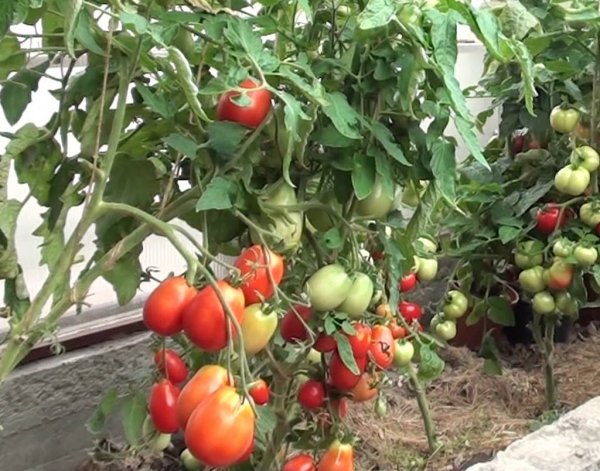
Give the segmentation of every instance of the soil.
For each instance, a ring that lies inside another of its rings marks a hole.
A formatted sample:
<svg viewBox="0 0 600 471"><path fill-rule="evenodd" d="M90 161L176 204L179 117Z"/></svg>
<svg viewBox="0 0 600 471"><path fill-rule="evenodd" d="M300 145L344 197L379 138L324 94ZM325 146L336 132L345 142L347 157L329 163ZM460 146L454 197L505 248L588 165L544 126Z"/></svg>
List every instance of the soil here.
<svg viewBox="0 0 600 471"><path fill-rule="evenodd" d="M427 393L440 444L433 454L428 453L424 429L417 404L403 379L399 378L397 384L385 391L389 413L382 419L374 414L372 404L351 406L348 416L351 428L356 430L359 440L355 447L357 459L357 471L461 471L476 463L491 459L497 451L503 449L515 440L556 419L563 413L598 395L600 390L600 377L597 373L597 363L600 356L600 333L595 322L585 327L574 326L571 342L556 345L555 370L558 383L559 411L544 412L544 383L540 356L534 346L499 344L503 374L497 377L483 373L483 359L468 349L450 347L441 352L446 364L445 372L428 388ZM183 444L178 443L161 458L147 456L122 458L123 454L104 443L98 449L95 459L82 464L77 471L180 470L176 457Z"/></svg>

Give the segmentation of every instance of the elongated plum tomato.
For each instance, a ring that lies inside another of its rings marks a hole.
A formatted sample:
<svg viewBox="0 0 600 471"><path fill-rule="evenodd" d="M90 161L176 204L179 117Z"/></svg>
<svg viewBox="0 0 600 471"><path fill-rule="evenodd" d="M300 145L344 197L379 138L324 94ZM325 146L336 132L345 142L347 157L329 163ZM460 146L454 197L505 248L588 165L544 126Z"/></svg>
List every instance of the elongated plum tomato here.
<svg viewBox="0 0 600 471"><path fill-rule="evenodd" d="M185 430L185 444L195 457L206 465L212 467L228 467L236 463L241 459L251 446L254 437L255 417L250 402L245 400L232 386L224 386L208 397L198 405L190 417Z"/></svg>
<svg viewBox="0 0 600 471"><path fill-rule="evenodd" d="M371 335L371 345L369 351L373 362L381 369L386 369L390 367L394 359L396 343L391 331L387 326L377 325L372 328Z"/></svg>
<svg viewBox="0 0 600 471"><path fill-rule="evenodd" d="M341 305L351 292L353 282L340 264L332 264L321 268L312 275L306 283L305 290L308 295L311 305L316 311L327 311L332 310Z"/></svg>
<svg viewBox="0 0 600 471"><path fill-rule="evenodd" d="M415 272L412 272L402 277L399 284L399 288L400 292L407 292L411 291L416 287L417 281L417 277Z"/></svg>
<svg viewBox="0 0 600 471"><path fill-rule="evenodd" d="M240 93L235 91L228 92L222 95L219 101L217 109L217 116L218 120L235 122L250 128L258 127L267 116L271 108L271 102L272 96L270 91L265 89L246 91L246 95L250 102L249 106L242 106L232 101L233 98L240 97ZM254 80L246 79L240 84L240 88L249 89L253 89L259 86Z"/></svg>
<svg viewBox="0 0 600 471"><path fill-rule="evenodd" d="M185 363L175 351L170 349L161 349L156 352L154 356L154 361L160 373L166 377L170 381L175 384L178 384L184 381L188 375L188 369Z"/></svg>
<svg viewBox="0 0 600 471"><path fill-rule="evenodd" d="M267 314L264 312L262 304L251 304L245 308L241 326L245 352L251 356L263 350L269 342L273 335L277 327L278 320L276 311L272 311Z"/></svg>
<svg viewBox="0 0 600 471"><path fill-rule="evenodd" d="M378 393L377 387L373 387L377 380L376 377L368 373L364 373L355 387L351 390L351 394L350 398L355 402L366 402L376 397Z"/></svg>
<svg viewBox="0 0 600 471"><path fill-rule="evenodd" d="M346 367L338 353L334 352L331 357L329 365L330 381L331 385L341 391L345 391L350 390L358 384L367 364L368 356L356 358L355 359L360 374L355 375L351 370Z"/></svg>
<svg viewBox="0 0 600 471"><path fill-rule="evenodd" d="M313 379L309 379L301 385L298 391L298 401L303 408L310 409L314 409L322 407L325 403L325 389L322 383Z"/></svg>
<svg viewBox="0 0 600 471"><path fill-rule="evenodd" d="M290 343L297 342L304 342L308 337L308 332L301 320L302 319L306 324L314 314L311 308L299 305L295 305L292 309L285 314L280 324L280 332L282 337L285 341Z"/></svg>
<svg viewBox="0 0 600 471"><path fill-rule="evenodd" d="M362 318L373 296L374 288L373 283L367 274L357 273L354 277L350 291L348 295L341 305L337 307L338 311L348 314L351 318L356 319Z"/></svg>
<svg viewBox="0 0 600 471"><path fill-rule="evenodd" d="M164 336L170 336L179 332L182 328L182 322L183 312L190 303L196 294L196 289L186 283L185 277L171 277L164 281L153 291L144 304L143 313L143 317L145 325L156 334Z"/></svg>
<svg viewBox="0 0 600 471"><path fill-rule="evenodd" d="M253 245L242 252L234 264L240 271L243 281L240 286L244 294L246 304L252 304L259 303L272 297L274 293L273 284L278 286L283 278L284 270L284 261L282 257L259 245Z"/></svg>
<svg viewBox="0 0 600 471"><path fill-rule="evenodd" d="M281 471L316 471L315 463L313 459L310 455L306 454L299 454L287 460L284 464Z"/></svg>
<svg viewBox="0 0 600 471"><path fill-rule="evenodd" d="M260 379L249 385L249 393L254 401L258 405L263 405L267 404L270 398L270 389L267 383L264 380Z"/></svg>
<svg viewBox="0 0 600 471"><path fill-rule="evenodd" d="M351 335L346 335L349 341L354 357L357 358L363 357L367 355L369 351L371 339L371 328L367 325L357 322L352 323L355 333Z"/></svg>
<svg viewBox="0 0 600 471"><path fill-rule="evenodd" d="M229 332L227 317L225 310L212 286L208 285L199 292L185 310L183 316L183 325L184 331L190 341L198 347L206 351L215 352L224 348L227 344ZM245 305L242 289L232 287L226 280L221 280L216 283L226 303L237 320L242 323ZM235 329L231 325L231 334L235 337Z"/></svg>
<svg viewBox="0 0 600 471"><path fill-rule="evenodd" d="M165 379L154 385L151 391L149 405L150 415L156 430L162 433L175 433L178 429L178 425L176 413L176 405L180 390L169 381Z"/></svg>
<svg viewBox="0 0 600 471"><path fill-rule="evenodd" d="M177 421L181 429L184 430L191 415L194 410L200 403L214 392L227 385L233 385L233 381L227 370L219 365L206 365L199 369L182 390L178 398L176 408Z"/></svg>
<svg viewBox="0 0 600 471"><path fill-rule="evenodd" d="M560 207L555 203L548 203L545 207L538 210L536 214L536 228L543 234L548 235L560 228L566 223L567 217L567 213L565 210L561 216L560 214Z"/></svg>
<svg viewBox="0 0 600 471"><path fill-rule="evenodd" d="M366 198L357 201L356 208L357 215L374 219L381 219L387 216L389 212L393 209L394 203L393 195L388 195L384 186L379 176L376 176L371 193Z"/></svg>
<svg viewBox="0 0 600 471"><path fill-rule="evenodd" d="M320 333L317 337L313 347L315 350L321 353L326 353L332 351L336 348L336 342L334 338L330 335L324 333Z"/></svg>
<svg viewBox="0 0 600 471"><path fill-rule="evenodd" d="M352 445L348 444L342 444L339 440L335 440L323 455L320 460L316 471L354 471L354 455Z"/></svg>

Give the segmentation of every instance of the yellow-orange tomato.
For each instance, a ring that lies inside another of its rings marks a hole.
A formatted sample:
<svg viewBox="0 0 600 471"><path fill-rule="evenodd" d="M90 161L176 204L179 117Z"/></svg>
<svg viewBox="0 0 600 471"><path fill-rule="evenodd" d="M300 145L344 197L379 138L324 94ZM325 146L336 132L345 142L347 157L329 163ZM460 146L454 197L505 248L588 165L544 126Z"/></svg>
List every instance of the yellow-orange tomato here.
<svg viewBox="0 0 600 471"><path fill-rule="evenodd" d="M378 389L372 386L377 382L377 377L368 373L364 373L359 381L356 386L352 389L350 398L355 402L365 402L371 400L376 397L378 393Z"/></svg>
<svg viewBox="0 0 600 471"><path fill-rule="evenodd" d="M204 400L193 412L187 424L185 432L185 442L192 455L209 467L228 467L236 463L245 456L252 445L254 439L255 417L250 402L246 400L231 386L224 386Z"/></svg>
<svg viewBox="0 0 600 471"><path fill-rule="evenodd" d="M380 304L376 309L376 314L381 317L388 318L392 318L393 316L391 309L389 304Z"/></svg>

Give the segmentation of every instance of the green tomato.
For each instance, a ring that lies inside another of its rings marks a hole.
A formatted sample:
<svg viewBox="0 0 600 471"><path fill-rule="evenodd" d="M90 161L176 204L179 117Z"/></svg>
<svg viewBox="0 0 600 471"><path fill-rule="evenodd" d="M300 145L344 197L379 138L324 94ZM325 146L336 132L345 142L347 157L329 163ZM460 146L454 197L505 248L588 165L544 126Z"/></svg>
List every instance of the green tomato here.
<svg viewBox="0 0 600 471"><path fill-rule="evenodd" d="M571 255L573 251L573 243L567 239L562 238L555 241L553 245L553 252L555 256L565 258Z"/></svg>
<svg viewBox="0 0 600 471"><path fill-rule="evenodd" d="M420 281L425 282L434 280L436 278L438 270L438 263L436 259L414 257L416 258L416 274L419 280Z"/></svg>
<svg viewBox="0 0 600 471"><path fill-rule="evenodd" d="M594 228L600 224L600 205L596 202L589 202L583 204L580 208L579 212L580 218L585 224L593 228Z"/></svg>
<svg viewBox="0 0 600 471"><path fill-rule="evenodd" d="M594 172L599 168L600 164L600 156L592 147L588 146L581 146L576 149L571 155L571 163L574 165L579 166L584 168L590 172Z"/></svg>
<svg viewBox="0 0 600 471"><path fill-rule="evenodd" d="M556 308L564 314L571 317L575 317L579 314L579 309L576 300L567 292L561 292L555 295L555 300Z"/></svg>
<svg viewBox="0 0 600 471"><path fill-rule="evenodd" d="M448 319L456 319L461 317L467 312L468 304L468 300L466 296L461 292L456 290L452 290L448 292L446 298L446 302L443 308L443 312Z"/></svg>
<svg viewBox="0 0 600 471"><path fill-rule="evenodd" d="M253 355L261 351L266 347L273 335L278 325L278 318L275 310L267 314L263 311L263 306L259 303L249 305L245 309L241 325L242 335L244 342L244 347L246 354Z"/></svg>
<svg viewBox="0 0 600 471"><path fill-rule="evenodd" d="M188 31L182 28L178 28L177 34L173 40L173 45L181 51L191 65L199 64L201 59L201 55L199 51L196 51L196 45L193 38L192 34Z"/></svg>
<svg viewBox="0 0 600 471"><path fill-rule="evenodd" d="M574 248L573 254L579 265L584 267L588 267L593 266L596 262L598 258L598 253L595 247L587 247L579 245Z"/></svg>
<svg viewBox="0 0 600 471"><path fill-rule="evenodd" d="M417 28L421 25L422 13L418 6L408 3L402 6L398 15L398 21L406 27L412 26Z"/></svg>
<svg viewBox="0 0 600 471"><path fill-rule="evenodd" d="M453 339L456 335L457 331L456 323L451 320L446 320L439 323L435 326L435 333L441 338L446 341Z"/></svg>
<svg viewBox="0 0 600 471"><path fill-rule="evenodd" d="M532 240L521 243L517 248L517 252L515 254L515 265L521 269L527 269L543 263L543 258L544 244L539 241L530 241Z"/></svg>
<svg viewBox="0 0 600 471"><path fill-rule="evenodd" d="M590 175L589 171L582 167L573 168L573 166L569 165L556 172L554 183L557 190L563 193L573 196L581 195L586 189L590 182Z"/></svg>
<svg viewBox="0 0 600 471"><path fill-rule="evenodd" d="M543 291L535 294L532 300L532 305L534 312L539 314L544 315L550 314L554 312L556 308L555 300L551 293L547 291Z"/></svg>
<svg viewBox="0 0 600 471"><path fill-rule="evenodd" d="M416 248L428 253L436 253L438 248L436 243L432 240L426 237L419 237L416 242Z"/></svg>
<svg viewBox="0 0 600 471"><path fill-rule="evenodd" d="M387 404L383 396L379 395L378 395L374 408L376 415L381 418L385 417L387 413Z"/></svg>
<svg viewBox="0 0 600 471"><path fill-rule="evenodd" d="M420 197L413 183L411 181L405 188L402 193L401 202L406 205L412 207L417 207L420 201Z"/></svg>
<svg viewBox="0 0 600 471"><path fill-rule="evenodd" d="M186 471L200 471L203 467L202 463L194 457L190 451L186 447L180 455L180 459Z"/></svg>
<svg viewBox="0 0 600 471"><path fill-rule="evenodd" d="M580 116L579 112L577 110L570 108L562 108L561 106L557 106L551 111L550 118L550 124L555 131L561 133L569 133L574 130L579 120Z"/></svg>
<svg viewBox="0 0 600 471"><path fill-rule="evenodd" d="M542 291L546 288L546 283L544 279L544 270L542 266L535 266L537 267L530 268L523 271L519 274L519 281L521 288L525 291L533 294Z"/></svg>
<svg viewBox="0 0 600 471"><path fill-rule="evenodd" d="M372 219L381 219L386 217L393 208L394 199L392 195L387 195L382 184L379 176L376 176L374 184L371 193L365 199L357 201L356 208L356 213L360 216Z"/></svg>
<svg viewBox="0 0 600 471"><path fill-rule="evenodd" d="M171 442L171 434L160 434L155 437L152 441L150 445L150 450L154 452L161 452L165 450L169 446Z"/></svg>
<svg viewBox="0 0 600 471"><path fill-rule="evenodd" d="M333 228L339 220L331 212L324 209L316 208L307 210L306 214L307 218L311 225L319 232L325 232ZM322 202L333 210L338 214L341 214L342 206L337 200L333 194L327 194L322 198Z"/></svg>
<svg viewBox="0 0 600 471"><path fill-rule="evenodd" d="M396 346L394 356L394 362L395 366L400 367L407 366L411 361L414 355L415 351L413 344L411 342L403 340L396 341Z"/></svg>
<svg viewBox="0 0 600 471"><path fill-rule="evenodd" d="M155 427L151 418L150 415L147 415L143 423L142 430L142 437L145 442L150 442L158 432Z"/></svg>
<svg viewBox="0 0 600 471"><path fill-rule="evenodd" d="M343 302L337 309L338 311L346 313L352 318L357 319L362 318L372 299L374 288L373 283L367 274L360 273L356 273L349 294Z"/></svg>
<svg viewBox="0 0 600 471"><path fill-rule="evenodd" d="M312 348L311 348L307 356L307 359L309 363L314 364L321 364L322 354L318 351Z"/></svg>
<svg viewBox="0 0 600 471"><path fill-rule="evenodd" d="M343 303L350 293L352 288L353 282L347 274L342 266L338 264L332 264L319 269L310 277L306 283L305 290L309 298L311 306L318 311L327 311L334 310Z"/></svg>

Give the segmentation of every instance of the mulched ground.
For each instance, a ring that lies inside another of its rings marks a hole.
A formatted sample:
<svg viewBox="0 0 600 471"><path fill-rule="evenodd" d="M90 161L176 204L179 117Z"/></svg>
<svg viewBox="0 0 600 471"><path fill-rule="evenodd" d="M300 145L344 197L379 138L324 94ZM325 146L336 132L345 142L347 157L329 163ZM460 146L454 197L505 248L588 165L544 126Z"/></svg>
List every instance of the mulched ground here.
<svg viewBox="0 0 600 471"><path fill-rule="evenodd" d="M375 417L370 404L351 406L348 420L353 423L361 440L357 447L357 471L420 471L461 471L478 462L489 460L494 454L522 436L557 418L558 414L543 414L544 382L539 355L533 346L502 347L503 376L490 376L483 373L483 360L465 348L448 348L442 353L447 365L443 375L432 384L427 393L441 446L433 455L429 455L423 427L417 403L403 383L387 391L388 413L384 418ZM575 328L571 343L557 345L555 357L559 399L562 413L569 410L600 394L600 377L597 366L600 355L600 335L593 323L585 328ZM105 443L99 448L105 450L93 459L81 465L77 471L118 471L151 470L174 471L180 469L177 463L175 450L161 458L148 456L124 457L121 452Z"/></svg>

